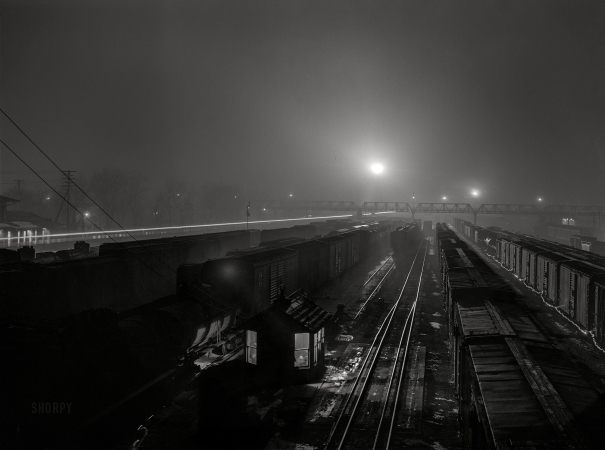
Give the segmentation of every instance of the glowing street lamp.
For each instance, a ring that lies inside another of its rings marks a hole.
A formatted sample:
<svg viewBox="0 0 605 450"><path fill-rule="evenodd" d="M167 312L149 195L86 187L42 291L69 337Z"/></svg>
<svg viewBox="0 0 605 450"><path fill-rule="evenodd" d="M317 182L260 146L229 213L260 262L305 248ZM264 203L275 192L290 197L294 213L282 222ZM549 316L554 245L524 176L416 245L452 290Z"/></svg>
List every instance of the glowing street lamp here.
<svg viewBox="0 0 605 450"><path fill-rule="evenodd" d="M444 196L443 195L442 200L446 201L448 199L446 198L448 197Z"/></svg>
<svg viewBox="0 0 605 450"><path fill-rule="evenodd" d="M538 202L542 202L542 198L540 196L538 199Z"/></svg>
<svg viewBox="0 0 605 450"><path fill-rule="evenodd" d="M374 174L380 174L384 171L384 167L382 164L378 163L373 163L370 168Z"/></svg>
<svg viewBox="0 0 605 450"><path fill-rule="evenodd" d="M472 190L471 194L473 195L471 196L477 197L479 196L479 192L476 190Z"/></svg>

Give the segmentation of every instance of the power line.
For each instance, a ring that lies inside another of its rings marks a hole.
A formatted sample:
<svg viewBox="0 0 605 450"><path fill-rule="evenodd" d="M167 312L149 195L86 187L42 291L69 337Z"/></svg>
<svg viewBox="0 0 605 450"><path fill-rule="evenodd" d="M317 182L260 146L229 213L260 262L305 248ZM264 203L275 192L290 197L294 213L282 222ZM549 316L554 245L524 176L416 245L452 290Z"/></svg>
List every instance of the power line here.
<svg viewBox="0 0 605 450"><path fill-rule="evenodd" d="M82 212L67 200L55 189L40 175L30 166L7 144L0 138L0 142L17 158L54 192L76 211L82 215ZM112 237L103 230L95 223L91 220L87 218L90 223L101 232L124 250L133 256L138 261L154 273L169 283L171 281L165 278L165 277L140 259L126 247ZM222 304L228 308L230 307L219 301L208 294L198 287L193 286L216 302ZM196 296L199 301L229 314L229 311L203 301ZM150 253L157 259L169 268L172 272L176 274L174 270L159 258L151 252ZM154 313L154 321L158 307ZM237 312L237 308L231 308L233 309Z"/></svg>
<svg viewBox="0 0 605 450"><path fill-rule="evenodd" d="M139 241L110 215L76 183L71 183L80 190L84 195L87 198L96 206L120 228L124 231L145 250L164 265L172 272L177 273L171 267ZM42 154L62 173L65 174L60 168L29 136L1 107L0 111ZM202 293L215 301L220 303L229 308L229 306L212 297L201 289L197 288ZM3 144L19 159L25 164L23 160L2 141ZM31 167L26 164L26 165L32 172L36 172ZM43 181L43 179L36 173L37 176ZM97 227L100 231L104 231ZM237 307L232 309L237 310Z"/></svg>

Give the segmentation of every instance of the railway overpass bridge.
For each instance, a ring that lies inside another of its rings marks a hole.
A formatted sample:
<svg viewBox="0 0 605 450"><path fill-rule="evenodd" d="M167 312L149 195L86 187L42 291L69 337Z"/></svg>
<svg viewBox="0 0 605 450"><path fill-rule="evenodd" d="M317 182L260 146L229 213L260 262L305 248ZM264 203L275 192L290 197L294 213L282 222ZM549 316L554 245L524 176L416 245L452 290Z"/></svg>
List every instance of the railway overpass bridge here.
<svg viewBox="0 0 605 450"><path fill-rule="evenodd" d="M595 227L600 227L601 214L605 211L603 207L599 206L557 205L513 204L485 204L475 207L468 203L413 203L391 202L365 202L361 204L349 201L316 201L294 200L277 200L275 201L262 201L262 207L271 210L282 210L310 212L315 211L353 211L360 215L364 213L395 212L410 213L413 219L416 214L450 213L455 214L472 214L476 224L478 214L497 215L508 215L537 216L541 222L550 217L592 217Z"/></svg>

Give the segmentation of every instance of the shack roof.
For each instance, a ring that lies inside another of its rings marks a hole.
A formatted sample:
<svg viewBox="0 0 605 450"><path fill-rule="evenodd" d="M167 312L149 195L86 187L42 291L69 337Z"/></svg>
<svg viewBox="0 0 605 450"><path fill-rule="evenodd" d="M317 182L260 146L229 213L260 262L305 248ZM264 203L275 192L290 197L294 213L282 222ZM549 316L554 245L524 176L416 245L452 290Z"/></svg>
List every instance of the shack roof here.
<svg viewBox="0 0 605 450"><path fill-rule="evenodd" d="M286 327L293 332L305 331L314 333L321 329L332 316L332 315L310 300L305 293L297 292L289 298L276 302L268 308L262 311L240 326L244 329L271 330Z"/></svg>

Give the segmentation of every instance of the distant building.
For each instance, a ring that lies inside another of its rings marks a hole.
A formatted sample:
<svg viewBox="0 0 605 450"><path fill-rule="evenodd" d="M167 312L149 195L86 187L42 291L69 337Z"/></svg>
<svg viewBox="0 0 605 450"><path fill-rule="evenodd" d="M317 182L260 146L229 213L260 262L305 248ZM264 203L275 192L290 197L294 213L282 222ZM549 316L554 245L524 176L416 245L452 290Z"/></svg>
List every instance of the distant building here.
<svg viewBox="0 0 605 450"><path fill-rule="evenodd" d="M0 196L0 247L17 247L21 245L31 245L39 242L42 237L60 229L62 225L32 213L24 211L9 211L7 206L14 205L20 201L4 196Z"/></svg>

